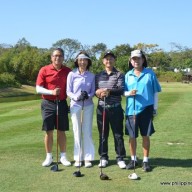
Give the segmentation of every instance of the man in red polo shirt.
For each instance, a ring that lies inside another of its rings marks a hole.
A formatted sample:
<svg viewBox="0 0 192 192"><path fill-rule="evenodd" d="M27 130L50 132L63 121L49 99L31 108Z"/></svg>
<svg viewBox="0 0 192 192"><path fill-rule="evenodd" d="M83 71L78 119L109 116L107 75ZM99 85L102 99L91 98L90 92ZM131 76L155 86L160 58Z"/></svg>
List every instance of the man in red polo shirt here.
<svg viewBox="0 0 192 192"><path fill-rule="evenodd" d="M61 163L65 166L70 166L71 164L66 157L66 136L65 131L69 130L68 107L66 100L67 97L66 92L66 83L68 74L71 70L67 67L63 65L64 57L64 53L62 49L58 48L53 51L51 55L51 59L52 63L41 68L38 75L36 82L36 90L38 94L42 94L41 110L43 122L42 128L45 132L45 138L44 143L45 141L46 158L42 165L43 166L50 166L53 161L52 153L53 139L53 131L57 128L56 123L56 101L58 98L58 144L60 148L60 159Z"/></svg>

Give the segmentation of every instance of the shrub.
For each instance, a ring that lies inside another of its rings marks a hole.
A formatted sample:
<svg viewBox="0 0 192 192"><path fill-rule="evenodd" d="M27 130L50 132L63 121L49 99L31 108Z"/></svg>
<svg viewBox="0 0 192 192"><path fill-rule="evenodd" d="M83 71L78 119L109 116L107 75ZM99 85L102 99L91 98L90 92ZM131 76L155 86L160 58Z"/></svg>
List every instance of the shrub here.
<svg viewBox="0 0 192 192"><path fill-rule="evenodd" d="M155 71L156 74L159 81L164 82L181 82L182 80L183 74L181 73L177 73L170 71L165 71L167 72L163 71Z"/></svg>
<svg viewBox="0 0 192 192"><path fill-rule="evenodd" d="M21 87L21 84L20 83L16 81L15 76L15 75L5 72L5 73L0 74L0 88L13 87Z"/></svg>

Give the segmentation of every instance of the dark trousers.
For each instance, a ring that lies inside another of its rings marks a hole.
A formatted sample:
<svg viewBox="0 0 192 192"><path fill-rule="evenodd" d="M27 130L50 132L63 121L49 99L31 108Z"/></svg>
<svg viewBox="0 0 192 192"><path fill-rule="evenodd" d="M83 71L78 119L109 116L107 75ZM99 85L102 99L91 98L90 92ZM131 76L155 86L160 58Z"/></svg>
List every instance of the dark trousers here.
<svg viewBox="0 0 192 192"><path fill-rule="evenodd" d="M99 134L99 147L98 152L101 157L101 159L105 159L108 160L108 145L109 129L110 131L109 126L111 126L112 131L114 139L115 149L117 156L116 155L117 162L124 159L123 158L126 156L125 146L124 148L123 129L123 122L124 118L122 106L120 105L116 107L108 108L105 109L105 120L104 133L104 137L102 138L103 118L103 107L102 107L98 105L97 108L97 123ZM103 143L103 148L102 146Z"/></svg>

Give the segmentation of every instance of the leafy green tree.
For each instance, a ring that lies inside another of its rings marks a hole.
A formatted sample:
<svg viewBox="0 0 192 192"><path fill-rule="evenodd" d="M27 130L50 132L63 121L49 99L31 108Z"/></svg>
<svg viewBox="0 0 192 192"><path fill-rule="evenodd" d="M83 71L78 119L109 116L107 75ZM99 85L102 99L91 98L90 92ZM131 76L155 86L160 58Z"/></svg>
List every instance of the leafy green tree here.
<svg viewBox="0 0 192 192"><path fill-rule="evenodd" d="M65 59L65 63L66 63L71 59L73 58L75 53L77 53L80 49L82 47L80 42L77 40L72 39L68 38L64 39L62 39L57 41L57 42L52 45L52 48L62 48L64 51Z"/></svg>
<svg viewBox="0 0 192 192"><path fill-rule="evenodd" d="M162 51L162 49L157 48L160 46L157 44L149 44L139 43L133 46L134 49L139 49L143 51L143 52L147 54L159 51Z"/></svg>
<svg viewBox="0 0 192 192"><path fill-rule="evenodd" d="M126 54L126 56L123 56L117 57L116 63L115 67L121 71L121 72L125 74L128 70L128 62L129 58Z"/></svg>
<svg viewBox="0 0 192 192"><path fill-rule="evenodd" d="M21 87L21 84L16 80L15 75L5 72L6 73L1 73L0 76L0 88L13 87Z"/></svg>
<svg viewBox="0 0 192 192"><path fill-rule="evenodd" d="M36 48L34 47L28 47L19 53L13 56L12 60L11 58L11 63L13 67L14 73L16 74L16 78L22 83L25 83L30 84L35 81L39 70L41 67L49 63L50 63L50 59L48 59L48 55L50 58L50 54L48 51L43 53Z"/></svg>
<svg viewBox="0 0 192 192"><path fill-rule="evenodd" d="M92 54L91 55L95 57L96 57L101 54L101 53L106 51L107 49L107 48L106 44L102 43L97 43L97 44L92 46L91 48L91 52Z"/></svg>
<svg viewBox="0 0 192 192"><path fill-rule="evenodd" d="M5 52L9 51L12 47L11 45L7 44L0 44L0 56Z"/></svg>
<svg viewBox="0 0 192 192"><path fill-rule="evenodd" d="M15 53L13 49L9 49L3 52L2 53L0 57L0 74L3 73L7 72L8 73L13 73L13 67L11 63L11 61L12 57L16 54Z"/></svg>
<svg viewBox="0 0 192 192"><path fill-rule="evenodd" d="M188 50L179 51L175 52L177 51L171 52L169 53L172 60L171 61L170 65L175 68L181 69L190 68L192 67L192 50L190 50L186 49Z"/></svg>
<svg viewBox="0 0 192 192"><path fill-rule="evenodd" d="M93 73L97 73L104 69L103 62L102 63L103 55L107 49L106 44L102 43L98 43L94 45L83 45L78 41L73 39L65 38L67 39L62 39L53 44L53 47L50 49L40 49L31 45L25 38L21 38L14 46L5 44L0 44L0 72L1 82L0 82L2 86L18 86L19 83L26 84L30 84L34 85L37 76L40 68L45 65L51 63L50 59L50 55L53 48L57 48L59 47L63 49L65 54L65 64L70 67L74 69L74 58L80 50L84 50L90 55L92 62L92 66L90 69ZM126 73L128 69L128 62L130 55L131 51L135 49L139 49L143 50L147 57L148 61L149 67L156 67L162 70L156 71L157 75L162 79L165 79L166 75L172 76L167 80L171 81L173 80L180 81L182 73L181 74L169 73L166 72L176 67L180 69L192 68L192 49L187 48L175 43L172 43L172 50L169 52L165 52L159 48L157 44L149 44L139 43L132 47L128 44L123 44L115 46L112 50L117 57L116 63L115 67L124 73Z"/></svg>
<svg viewBox="0 0 192 192"><path fill-rule="evenodd" d="M148 66L151 67L155 67L162 70L167 70L165 69L169 70L170 68L170 64L171 60L170 56L166 53L162 51L157 51L159 52L154 52L148 55L147 59L148 61Z"/></svg>
<svg viewBox="0 0 192 192"><path fill-rule="evenodd" d="M169 54L170 54L171 60L172 58L171 65L171 66L179 69L191 68L192 66L192 49L190 49L186 47L181 46L180 44L174 43L172 41L171 45L172 49Z"/></svg>
<svg viewBox="0 0 192 192"><path fill-rule="evenodd" d="M129 44L123 44L115 46L115 49L114 47L113 51L117 57L118 58L122 56L126 56L129 57L132 50L133 50L130 46Z"/></svg>

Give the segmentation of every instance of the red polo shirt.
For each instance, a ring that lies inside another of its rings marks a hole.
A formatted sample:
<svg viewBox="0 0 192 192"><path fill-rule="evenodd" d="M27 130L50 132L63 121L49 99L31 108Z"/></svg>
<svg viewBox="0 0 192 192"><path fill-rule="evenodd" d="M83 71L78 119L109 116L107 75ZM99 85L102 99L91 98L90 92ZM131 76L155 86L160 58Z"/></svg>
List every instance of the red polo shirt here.
<svg viewBox="0 0 192 192"><path fill-rule="evenodd" d="M49 90L53 90L58 87L59 88L61 89L60 94L58 99L61 100L63 100L67 98L66 89L67 78L68 74L71 70L71 69L65 66L62 66L60 70L56 70L53 65L52 63L41 68L38 75L36 82L36 85L42 86L47 89ZM42 97L43 99L54 100L56 99L56 96L52 95L42 95Z"/></svg>

